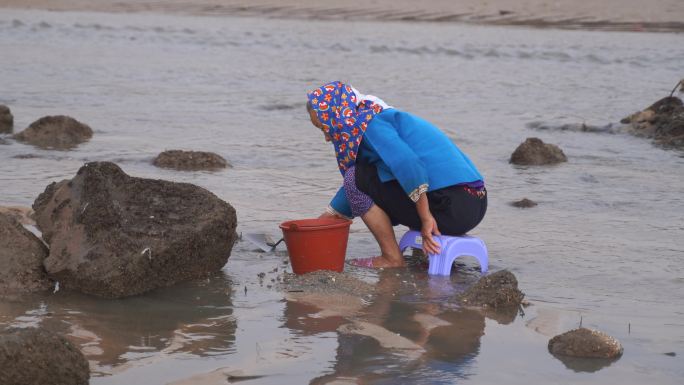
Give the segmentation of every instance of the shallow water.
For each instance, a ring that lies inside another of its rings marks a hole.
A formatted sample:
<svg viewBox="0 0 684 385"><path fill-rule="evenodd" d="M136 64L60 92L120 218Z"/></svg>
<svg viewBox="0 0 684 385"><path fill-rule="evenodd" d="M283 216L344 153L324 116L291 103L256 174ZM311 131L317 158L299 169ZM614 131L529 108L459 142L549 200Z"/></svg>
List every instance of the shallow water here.
<svg viewBox="0 0 684 385"><path fill-rule="evenodd" d="M681 356L684 352L684 234L682 153L655 148L647 140L621 135L530 129L528 123L606 125L666 95L682 74L681 35L564 31L435 24L323 22L237 18L187 17L150 14L122 15L1 10L0 17L0 103L11 107L17 132L44 114L69 114L94 128L94 139L71 152L41 150L18 143L0 146L1 205L30 205L49 182L72 177L84 161L113 160L131 175L189 182L203 186L237 207L240 232L266 231L276 235L279 221L319 214L341 182L330 148L308 121L302 104L307 90L337 77L436 123L471 157L485 176L490 196L487 218L473 233L487 241L493 270L507 268L514 272L533 306L514 319L495 319L449 306L448 298L477 277L470 264L448 282L427 278L423 270L413 269L396 274L351 271L365 280L382 283L382 294L357 319L374 322L424 345L419 355L381 347L375 340L335 332L347 318L318 318L316 309L286 299L274 286L275 272L260 280L256 274L284 268L285 252L265 256L244 242L238 243L223 273L206 282L193 282L133 299L106 302L62 291L51 296L0 302L0 323L20 326L41 323L71 334L91 360L95 384L165 384L197 376L194 383L225 383L227 374L210 372L223 367L232 376L255 376L253 383L324 383L332 378L359 378L372 383L538 383L678 383L684 374ZM549 336L576 326L580 323L602 329L623 341L626 355L600 370L560 362L545 351ZM154 168L149 161L164 149L217 151L235 166L224 171L184 173ZM529 135L560 145L570 162L552 167L514 167L507 163L511 152ZM358 220L352 227L348 257L367 256L376 252L372 237ZM416 323L414 314L435 314L452 325L434 329L431 338ZM527 211L508 206L508 202L525 197L540 203Z"/></svg>

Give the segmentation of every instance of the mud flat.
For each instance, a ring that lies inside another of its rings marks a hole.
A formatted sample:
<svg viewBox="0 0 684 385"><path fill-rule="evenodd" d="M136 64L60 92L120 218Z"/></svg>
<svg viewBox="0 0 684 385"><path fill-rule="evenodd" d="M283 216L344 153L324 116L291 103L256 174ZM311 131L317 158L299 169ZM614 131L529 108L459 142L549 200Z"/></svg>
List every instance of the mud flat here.
<svg viewBox="0 0 684 385"><path fill-rule="evenodd" d="M375 286L360 280L346 273L341 273L330 271L317 271L301 275L286 273L280 286L290 300L315 306L322 311L318 315L324 317L339 316L352 316L356 314L367 305L375 292Z"/></svg>
<svg viewBox="0 0 684 385"><path fill-rule="evenodd" d="M507 270L503 270L483 277L459 297L463 304L469 306L481 306L496 309L513 307L516 308L521 305L524 295L518 288L518 282L515 276Z"/></svg>
<svg viewBox="0 0 684 385"><path fill-rule="evenodd" d="M332 3L313 0L283 0L276 2L272 0L209 0L201 2L182 0L173 0L161 2L148 0L103 0L95 2L84 0L0 0L0 7L44 9L66 11L147 12L158 12L207 15L265 16L272 18L288 18L322 20L338 19L425 22L455 22L500 25L520 25L547 28L640 31L684 31L684 7L679 0L652 0L646 8L641 0L608 0L599 2L588 0L558 0L551 2L544 0L493 0L485 2L477 0L464 0L456 2L448 0L429 0L418 2L410 0L381 0L370 2L360 0Z"/></svg>

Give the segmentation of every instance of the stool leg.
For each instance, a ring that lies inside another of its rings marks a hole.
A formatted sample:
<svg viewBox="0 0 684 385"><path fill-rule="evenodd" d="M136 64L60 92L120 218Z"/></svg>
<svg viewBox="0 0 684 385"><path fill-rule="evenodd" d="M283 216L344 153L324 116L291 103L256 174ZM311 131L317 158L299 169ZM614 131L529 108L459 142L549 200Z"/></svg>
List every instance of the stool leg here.
<svg viewBox="0 0 684 385"><path fill-rule="evenodd" d="M413 231L407 231L402 237L399 243L399 249L403 252L406 248L411 247L412 247L413 241L412 243L412 238L416 236L412 236Z"/></svg>
<svg viewBox="0 0 684 385"><path fill-rule="evenodd" d="M449 276L451 273L451 268L454 260L449 258L449 253L450 247L448 247L448 243L443 241L441 237L433 237L439 245L440 249L440 253L438 254L429 255L429 262L428 275L434 275Z"/></svg>

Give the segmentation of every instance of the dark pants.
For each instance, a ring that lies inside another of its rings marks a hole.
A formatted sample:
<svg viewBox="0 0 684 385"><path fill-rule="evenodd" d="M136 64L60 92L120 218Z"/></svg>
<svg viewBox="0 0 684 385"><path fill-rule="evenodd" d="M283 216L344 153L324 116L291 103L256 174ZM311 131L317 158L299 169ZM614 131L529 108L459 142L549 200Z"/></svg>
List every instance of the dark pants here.
<svg viewBox="0 0 684 385"><path fill-rule="evenodd" d="M436 221L440 232L445 235L463 235L477 226L484 217L487 207L487 199L486 190L478 192L465 186L456 185L444 188L427 193L430 210ZM390 218L393 225L401 224L415 230L420 231L422 224L415 204L396 180L390 181L384 183L380 181L376 167L371 164L356 162L356 184L359 190L369 195L376 204L385 211Z"/></svg>

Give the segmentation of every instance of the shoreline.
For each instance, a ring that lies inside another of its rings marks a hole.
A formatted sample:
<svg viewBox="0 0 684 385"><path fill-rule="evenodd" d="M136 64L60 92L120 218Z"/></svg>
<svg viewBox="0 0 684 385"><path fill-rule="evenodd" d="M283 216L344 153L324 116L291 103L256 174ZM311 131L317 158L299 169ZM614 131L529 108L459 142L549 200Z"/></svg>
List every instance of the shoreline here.
<svg viewBox="0 0 684 385"><path fill-rule="evenodd" d="M205 16L242 16L307 20L350 20L453 23L576 30L651 32L684 32L684 4L676 0L654 0L646 11L638 0L607 0L598 4L585 0L558 0L550 4L545 0L491 0L485 3L475 0L464 0L454 4L447 0L425 0L419 4L408 0L378 0L372 4L358 0L347 1L341 7L338 3L308 0L282 0L275 3L271 0L172 0L164 2L156 2L148 0L100 0L96 2L83 0L0 0L0 8L13 9L35 9L55 11L86 11L120 13L163 13Z"/></svg>

